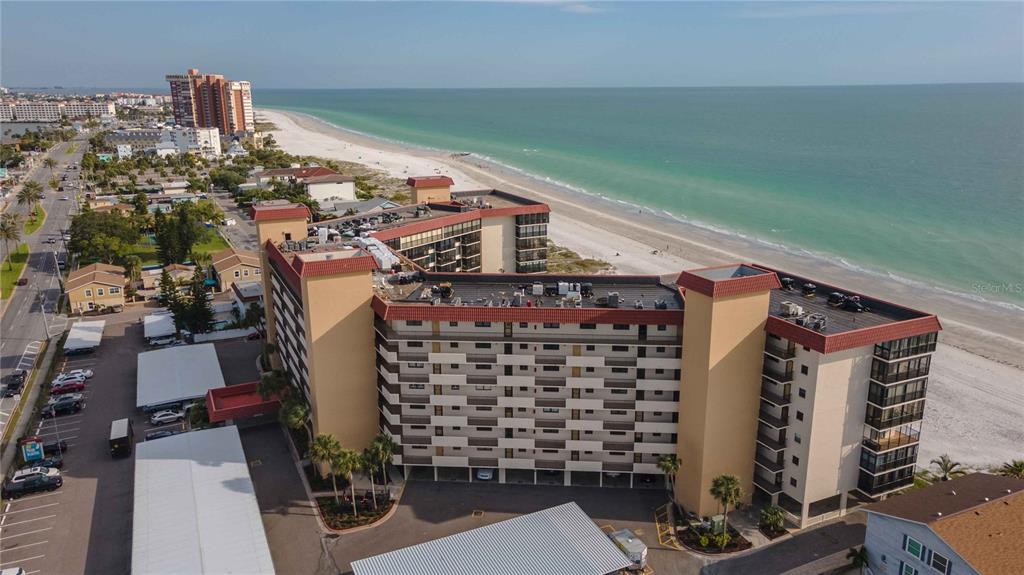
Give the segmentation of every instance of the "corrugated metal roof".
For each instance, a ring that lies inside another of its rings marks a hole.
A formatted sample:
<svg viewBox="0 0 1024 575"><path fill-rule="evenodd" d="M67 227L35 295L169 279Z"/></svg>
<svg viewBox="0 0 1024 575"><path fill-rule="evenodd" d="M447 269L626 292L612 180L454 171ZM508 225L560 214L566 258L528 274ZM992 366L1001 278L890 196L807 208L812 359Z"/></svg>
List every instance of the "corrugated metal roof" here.
<svg viewBox="0 0 1024 575"><path fill-rule="evenodd" d="M204 397L209 389L224 387L225 384L214 345L210 343L180 346L140 353L137 357L137 407L142 407L195 398Z"/></svg>
<svg viewBox="0 0 1024 575"><path fill-rule="evenodd" d="M275 573L260 513L237 428L230 426L186 433L136 444L131 572L135 575L194 574L224 574L271 575Z"/></svg>
<svg viewBox="0 0 1024 575"><path fill-rule="evenodd" d="M619 549L573 501L565 504L417 545L352 562L354 575L604 575L632 565Z"/></svg>

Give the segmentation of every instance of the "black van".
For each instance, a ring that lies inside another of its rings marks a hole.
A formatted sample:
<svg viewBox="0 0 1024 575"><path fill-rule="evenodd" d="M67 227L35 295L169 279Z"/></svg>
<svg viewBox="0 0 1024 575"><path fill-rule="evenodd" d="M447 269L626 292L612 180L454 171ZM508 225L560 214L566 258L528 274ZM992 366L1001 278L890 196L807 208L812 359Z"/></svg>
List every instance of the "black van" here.
<svg viewBox="0 0 1024 575"><path fill-rule="evenodd" d="M132 422L127 418L112 421L109 441L111 457L129 456L132 452L134 440Z"/></svg>

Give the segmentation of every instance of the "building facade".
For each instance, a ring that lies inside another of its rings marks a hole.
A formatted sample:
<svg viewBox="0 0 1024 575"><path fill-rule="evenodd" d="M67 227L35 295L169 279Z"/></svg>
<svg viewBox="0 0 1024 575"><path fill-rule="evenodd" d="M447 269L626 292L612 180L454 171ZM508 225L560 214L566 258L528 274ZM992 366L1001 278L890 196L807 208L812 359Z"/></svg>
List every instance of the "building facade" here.
<svg viewBox="0 0 1024 575"><path fill-rule="evenodd" d="M180 126L194 128L218 128L223 135L255 130L250 84L246 81L231 81L218 74L200 74L197 69L190 69L184 74L165 76L170 87L172 109L176 123Z"/></svg>
<svg viewBox="0 0 1024 575"><path fill-rule="evenodd" d="M116 107L114 102L93 100L22 100L0 104L0 120L7 121L32 122L55 122L65 119L74 119L112 117L116 114Z"/></svg>
<svg viewBox="0 0 1024 575"><path fill-rule="evenodd" d="M469 474L480 468L496 469L501 481L540 481L574 485L663 485L658 459L673 454L681 463L674 493L685 508L706 516L717 513L718 503L707 493L714 476L735 474L747 496L781 505L800 527L845 511L852 498L874 499L906 485L901 470L916 462L916 450L892 451L917 445L923 388L909 385L927 375L927 361L940 326L935 316L857 295L758 265L739 264L684 271L674 281L652 276L534 276L521 273L445 273L418 263L406 240L430 232L432 242L444 241L449 215L412 218L384 229L362 230L406 257L405 273L380 268L370 254L319 233L309 239L304 206L277 202L253 207L262 247L269 340L278 348L277 364L311 403L315 430L336 434L347 447L360 448L381 429L402 446L394 461L412 473ZM491 193L452 197L452 204L492 203L456 213L462 223L481 226L460 235L477 233L486 245L486 213L501 210Z"/></svg>
<svg viewBox="0 0 1024 575"><path fill-rule="evenodd" d="M64 285L64 292L68 300L69 306L73 313L81 313L108 308L118 308L124 306L125 269L119 266L98 263L86 266L74 271L70 272Z"/></svg>

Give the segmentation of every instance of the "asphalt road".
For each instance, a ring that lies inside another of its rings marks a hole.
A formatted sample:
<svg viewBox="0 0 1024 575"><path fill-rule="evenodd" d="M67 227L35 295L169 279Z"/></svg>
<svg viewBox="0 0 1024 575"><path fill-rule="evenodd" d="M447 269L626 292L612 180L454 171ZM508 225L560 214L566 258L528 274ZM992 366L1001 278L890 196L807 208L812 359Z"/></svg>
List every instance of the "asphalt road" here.
<svg viewBox="0 0 1024 575"><path fill-rule="evenodd" d="M66 318L53 316L60 297L60 287L54 253L55 249L63 250L63 244L45 244L45 239L51 236L59 236L61 230L69 225L69 215L74 208L74 191L58 192L49 190L47 183L53 174L59 178L69 163L80 161L87 144L86 136L79 136L73 142L77 148L73 154L68 154L71 143L60 143L48 153L60 164L52 172L40 165L31 173L31 178L43 185L45 197L41 203L47 214L45 222L38 231L22 240L29 245L30 255L23 276L28 279L28 285L16 288L4 310L0 328L0 372L4 380L13 370L30 366L33 362L41 341L47 338L47 323L51 334L59 333L65 326ZM18 397L0 400L0 431L7 423L7 419ZM7 211L27 216L28 206L17 206L12 194L10 206ZM63 195L73 199L67 201L59 200Z"/></svg>

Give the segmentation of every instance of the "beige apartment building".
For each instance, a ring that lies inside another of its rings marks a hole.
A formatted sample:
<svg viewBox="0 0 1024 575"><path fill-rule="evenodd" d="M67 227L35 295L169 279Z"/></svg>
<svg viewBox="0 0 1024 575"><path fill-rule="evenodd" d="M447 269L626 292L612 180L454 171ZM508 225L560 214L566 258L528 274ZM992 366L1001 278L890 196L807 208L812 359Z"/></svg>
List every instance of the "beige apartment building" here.
<svg viewBox="0 0 1024 575"><path fill-rule="evenodd" d="M70 272L64 284L64 290L71 311L78 314L106 308L123 308L125 302L124 291L126 283L125 276L125 271L123 267L99 263L95 263Z"/></svg>
<svg viewBox="0 0 1024 575"><path fill-rule="evenodd" d="M268 338L277 347L276 363L310 402L315 431L334 433L346 447L361 449L380 431L388 432L401 447L394 460L408 475L473 480L475 469L495 469L498 481L632 487L666 485L657 460L673 453L681 461L674 494L685 508L707 516L720 511L708 492L713 477L728 473L740 478L746 501L777 502L795 525L805 526L842 513L856 502L881 497L912 482L929 361L940 325L934 316L757 265L739 264L685 271L677 276L578 276L436 272L405 259L404 272L381 268L376 256L319 234L307 238L307 209L295 204L269 203L253 208L262 247ZM420 221L393 227L400 239L419 232Z"/></svg>
<svg viewBox="0 0 1024 575"><path fill-rule="evenodd" d="M231 247L211 254L211 266L213 270L213 278L217 283L217 290L222 292L230 290L233 284L254 281L260 281L262 271L258 253Z"/></svg>

